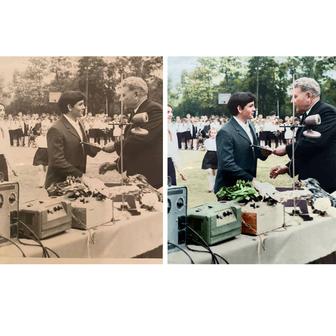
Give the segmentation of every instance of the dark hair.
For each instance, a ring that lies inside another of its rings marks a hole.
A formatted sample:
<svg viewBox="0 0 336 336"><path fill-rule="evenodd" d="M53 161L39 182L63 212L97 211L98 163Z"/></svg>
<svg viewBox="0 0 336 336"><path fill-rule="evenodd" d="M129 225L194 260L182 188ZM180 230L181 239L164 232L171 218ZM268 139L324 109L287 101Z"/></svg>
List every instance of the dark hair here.
<svg viewBox="0 0 336 336"><path fill-rule="evenodd" d="M0 101L0 105L5 107L5 105L1 102Z"/></svg>
<svg viewBox="0 0 336 336"><path fill-rule="evenodd" d="M167 103L168 107L170 107L173 111L173 109L172 105L168 104Z"/></svg>
<svg viewBox="0 0 336 336"><path fill-rule="evenodd" d="M252 102L256 102L256 97L250 92L238 92L233 94L232 94L227 104L227 106L231 114L234 116L238 115L239 111L238 110L238 106L239 106L243 109L248 103Z"/></svg>
<svg viewBox="0 0 336 336"><path fill-rule="evenodd" d="M69 105L73 106L78 102L86 99L85 95L82 92L78 91L67 91L63 93L62 94L58 101L58 106L61 112L64 114L68 113L69 111L67 106Z"/></svg>

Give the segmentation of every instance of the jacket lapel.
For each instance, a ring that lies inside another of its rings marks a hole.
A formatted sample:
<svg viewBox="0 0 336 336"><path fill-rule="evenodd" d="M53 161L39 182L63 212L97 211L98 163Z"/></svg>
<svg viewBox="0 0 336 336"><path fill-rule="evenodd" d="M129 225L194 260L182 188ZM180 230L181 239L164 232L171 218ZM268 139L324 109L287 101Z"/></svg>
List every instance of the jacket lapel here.
<svg viewBox="0 0 336 336"><path fill-rule="evenodd" d="M240 136L243 138L251 144L250 138L248 136L244 129L240 126L236 120L232 117L230 122L231 124ZM252 133L253 135L253 132Z"/></svg>
<svg viewBox="0 0 336 336"><path fill-rule="evenodd" d="M83 138L83 142L88 142L88 140L86 134L85 128L83 123L80 119L79 121L80 129L81 129Z"/></svg>
<svg viewBox="0 0 336 336"><path fill-rule="evenodd" d="M253 124L249 122L249 126L252 136L253 140L253 144L256 145L258 144L258 142L255 129Z"/></svg>
<svg viewBox="0 0 336 336"><path fill-rule="evenodd" d="M70 124L68 120L62 115L61 119L64 125L70 133L76 137L80 140L80 138L77 132L74 127Z"/></svg>

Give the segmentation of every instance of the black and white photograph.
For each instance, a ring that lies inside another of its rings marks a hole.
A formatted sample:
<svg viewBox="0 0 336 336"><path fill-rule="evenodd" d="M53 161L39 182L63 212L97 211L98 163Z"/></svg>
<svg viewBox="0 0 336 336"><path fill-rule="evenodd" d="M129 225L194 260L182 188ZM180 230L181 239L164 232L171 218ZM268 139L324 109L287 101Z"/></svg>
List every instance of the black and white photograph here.
<svg viewBox="0 0 336 336"><path fill-rule="evenodd" d="M76 57L57 56L51 57L0 57L0 129L1 133L0 174L0 262L21 262L25 259L58 258L61 262L82 257L82 262L93 262L96 258L111 262L115 259L159 262L162 258L162 95L162 57L108 57L90 56Z"/></svg>
<svg viewBox="0 0 336 336"><path fill-rule="evenodd" d="M168 263L227 264L279 264L336 263L336 209L336 90L336 57L300 56L281 57L256 56L252 57L169 57L168 63Z"/></svg>

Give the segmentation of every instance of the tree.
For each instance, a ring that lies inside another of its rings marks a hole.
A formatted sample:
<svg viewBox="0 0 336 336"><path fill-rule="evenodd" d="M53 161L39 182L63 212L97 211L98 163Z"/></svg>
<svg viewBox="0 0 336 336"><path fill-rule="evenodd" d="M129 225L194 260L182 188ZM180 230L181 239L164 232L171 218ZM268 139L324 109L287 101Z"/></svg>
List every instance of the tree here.
<svg viewBox="0 0 336 336"><path fill-rule="evenodd" d="M93 114L100 113L105 111L106 94L105 93L106 88L105 83L105 72L107 65L103 57L81 57L78 62L78 70L77 75L78 79L79 89L87 95L87 103L88 111Z"/></svg>

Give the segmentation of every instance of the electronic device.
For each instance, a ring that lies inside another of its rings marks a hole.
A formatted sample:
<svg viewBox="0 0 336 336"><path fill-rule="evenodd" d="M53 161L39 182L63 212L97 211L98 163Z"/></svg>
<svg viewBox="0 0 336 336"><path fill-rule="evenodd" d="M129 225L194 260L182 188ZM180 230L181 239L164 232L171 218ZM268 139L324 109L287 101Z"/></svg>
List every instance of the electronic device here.
<svg viewBox="0 0 336 336"><path fill-rule="evenodd" d="M72 226L73 228L85 230L94 227L111 222L113 217L113 205L112 200L108 199L101 200L97 200L94 198L85 198L81 199L77 199L71 203L72 211Z"/></svg>
<svg viewBox="0 0 336 336"><path fill-rule="evenodd" d="M233 202L215 202L201 205L191 209L188 212L188 226L197 232L205 241L209 246L229 239L241 234L241 210L240 206ZM189 241L189 235L188 237L188 242L192 243L194 241Z"/></svg>
<svg viewBox="0 0 336 336"><path fill-rule="evenodd" d="M187 187L182 187L172 186L168 188L168 196L167 203L168 209L168 241L176 245L182 244L186 244L186 229L187 207ZM175 247L169 244L167 248L171 251Z"/></svg>
<svg viewBox="0 0 336 336"><path fill-rule="evenodd" d="M0 235L9 238L17 238L18 227L17 226L17 222L19 207L19 184L16 182L2 182L0 185ZM8 241L0 237L0 244L8 242Z"/></svg>
<svg viewBox="0 0 336 336"><path fill-rule="evenodd" d="M44 239L63 232L71 228L72 219L71 214L70 202L66 201L62 198L57 198L44 201L42 200L36 200L28 202L22 205L19 214L20 221L22 222L32 230L39 239ZM34 238L33 234L22 224L19 227L21 236Z"/></svg>

